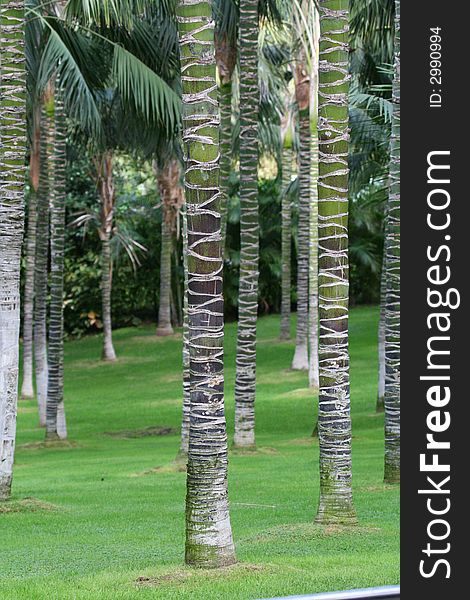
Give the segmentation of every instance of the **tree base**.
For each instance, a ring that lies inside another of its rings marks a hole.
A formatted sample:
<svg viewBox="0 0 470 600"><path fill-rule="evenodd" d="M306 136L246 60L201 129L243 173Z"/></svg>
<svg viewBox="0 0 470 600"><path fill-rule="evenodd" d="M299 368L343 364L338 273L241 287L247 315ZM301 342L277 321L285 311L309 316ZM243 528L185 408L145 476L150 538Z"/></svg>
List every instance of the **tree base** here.
<svg viewBox="0 0 470 600"><path fill-rule="evenodd" d="M297 345L295 349L294 357L292 363L292 370L309 370L308 353L308 348L304 345L301 346Z"/></svg>
<svg viewBox="0 0 470 600"><path fill-rule="evenodd" d="M11 491L12 477L11 475L7 476L5 475L0 477L0 502L6 501L10 499L11 495Z"/></svg>
<svg viewBox="0 0 470 600"><path fill-rule="evenodd" d="M101 360L104 362L115 362L117 359L116 355L112 356L113 355L104 355L103 353Z"/></svg>
<svg viewBox="0 0 470 600"><path fill-rule="evenodd" d="M233 548L220 548L213 546L194 545L186 543L185 562L188 566L196 568L211 569L221 568L236 564L235 552Z"/></svg>
<svg viewBox="0 0 470 600"><path fill-rule="evenodd" d="M400 467L395 465L391 465L385 464L384 473L384 483L389 484L400 484Z"/></svg>
<svg viewBox="0 0 470 600"><path fill-rule="evenodd" d="M350 505L339 507L337 503L332 503L330 504L325 502L320 504L315 520L315 523L323 525L332 525L353 526L358 523L357 516L353 506Z"/></svg>
<svg viewBox="0 0 470 600"><path fill-rule="evenodd" d="M236 433L234 434L233 448L238 449L251 450L255 450L256 448L254 433L251 435L247 434L247 432L243 432L241 435Z"/></svg>
<svg viewBox="0 0 470 600"><path fill-rule="evenodd" d="M156 330L156 335L160 337L169 336L174 334L174 331L171 325L167 325L165 326L158 326Z"/></svg>

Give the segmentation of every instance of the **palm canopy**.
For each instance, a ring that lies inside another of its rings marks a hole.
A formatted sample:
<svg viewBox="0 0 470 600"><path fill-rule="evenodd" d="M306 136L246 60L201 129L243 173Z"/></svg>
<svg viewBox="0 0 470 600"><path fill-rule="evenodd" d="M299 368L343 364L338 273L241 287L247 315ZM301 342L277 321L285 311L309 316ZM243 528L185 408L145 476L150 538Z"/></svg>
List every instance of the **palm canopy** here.
<svg viewBox="0 0 470 600"><path fill-rule="evenodd" d="M152 19L139 20L135 3L124 0L108 0L97 2L90 0L70 0L62 16L50 9L50 3L43 3L37 0L27 0L27 57L30 76L28 82L33 100L40 98L50 81L55 78L64 98L65 109L70 118L97 141L104 135L102 117L103 97L118 94L123 107L145 121L146 125L171 135L179 124L180 102L177 90L177 61L175 57L176 40L173 23L164 9L169 2L146 2L138 0L138 7L151 13Z"/></svg>

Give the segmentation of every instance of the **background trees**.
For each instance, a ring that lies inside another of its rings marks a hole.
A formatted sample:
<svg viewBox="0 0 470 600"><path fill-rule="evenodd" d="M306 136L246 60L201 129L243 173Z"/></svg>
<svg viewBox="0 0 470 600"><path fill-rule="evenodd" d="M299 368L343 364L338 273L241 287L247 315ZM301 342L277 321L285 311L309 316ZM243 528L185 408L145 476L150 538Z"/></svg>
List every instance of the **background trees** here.
<svg viewBox="0 0 470 600"><path fill-rule="evenodd" d="M186 563L197 566L218 567L235 563L228 499L228 451L224 395L224 316L239 319L235 387L235 446L249 447L255 457L254 404L256 385L256 335L258 312L276 312L280 306L282 274L283 336L289 336L291 299L297 303L297 351L293 366L310 370L310 412L303 412L310 434L314 412L311 398L319 384L320 499L317 520L320 524L356 522L351 492L351 432L349 382L349 254L357 292L352 299L364 301L379 297L384 188L388 164L390 107L385 66L377 66L384 57L365 41L364 21L376 19L374 1L366 12L353 2L354 46L374 59L349 63L347 0L320 1L321 39L318 51L318 14L313 4L295 2L295 11L276 2L185 0L158 2L69 0L63 13L31 0L29 11L35 17L28 34L31 96L29 111L31 187L25 285L25 339L30 339L30 309L33 300L37 379L41 424L46 426L47 447L66 435L63 407L63 359L64 313L67 334L74 337L94 328L103 332L104 359L116 363L111 314L124 326L158 318L158 332L168 334L183 321L180 462L169 467L178 473L187 464L186 529ZM394 122L391 147L393 185L388 204L384 272L387 376L386 407L386 480L396 480L387 465L397 457L397 337L399 205L397 193L398 112L393 110ZM22 183L11 191L23 169L18 153L11 152L8 88L2 123L2 158L6 240L13 222L14 273L4 296L14 318L0 322L15 335L3 383L15 380L17 364L17 305ZM6 385L1 419L5 490L10 486L16 397ZM23 77L10 65L8 52L1 79L10 84L10 66L19 91L17 114L23 112ZM273 376L306 385L285 363ZM139 355L127 394L134 394L145 349ZM180 154L185 165L185 203L180 185ZM317 296L320 314L320 353L317 358ZM398 103L399 68L398 53L393 100ZM121 373L119 363L99 366L111 374ZM264 357L280 350L268 341L263 347ZM139 400L127 418L130 422L140 414ZM164 382L157 379L153 390L159 399ZM220 140L219 100L222 105L222 144ZM84 236L91 225L98 235ZM294 157L301 167L290 172ZM158 344L177 343L177 336ZM319 106L317 141L316 96ZM353 236L349 243L349 214ZM34 295L31 285L34 258Z"/></svg>

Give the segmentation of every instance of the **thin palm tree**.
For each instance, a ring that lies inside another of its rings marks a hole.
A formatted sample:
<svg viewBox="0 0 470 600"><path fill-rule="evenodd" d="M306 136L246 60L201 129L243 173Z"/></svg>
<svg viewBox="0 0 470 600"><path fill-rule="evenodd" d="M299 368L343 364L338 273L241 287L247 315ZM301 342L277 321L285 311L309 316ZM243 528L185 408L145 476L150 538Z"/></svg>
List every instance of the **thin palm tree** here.
<svg viewBox="0 0 470 600"><path fill-rule="evenodd" d="M301 48L294 72L296 101L298 108L299 121L298 125L299 129L299 164L298 235L297 280L297 318L296 345L291 369L300 370L307 370L309 366L308 359L308 311L309 253L311 189L310 179L311 151L310 110L310 77L304 49Z"/></svg>
<svg viewBox="0 0 470 600"><path fill-rule="evenodd" d="M348 313L349 286L348 277L348 88L348 0L320 0L319 109L318 121L319 159L318 195L319 203L319 353L320 377L318 431L320 451L320 497L316 520L322 523L353 523L356 519L352 498L350 393L349 384Z"/></svg>
<svg viewBox="0 0 470 600"><path fill-rule="evenodd" d="M0 133L1 137L0 158L0 257L0 501L10 498L13 471L18 391L20 304L20 265L23 234L26 131L26 93L24 39L24 5L22 0L4 0L0 7L0 49L1 53L0 90Z"/></svg>
<svg viewBox="0 0 470 600"><path fill-rule="evenodd" d="M315 6L312 17L312 65L310 106L311 136L311 145L310 182L311 186L309 256L309 385L317 391L319 387L319 366L318 343L318 137L317 130L318 94L319 14Z"/></svg>
<svg viewBox="0 0 470 600"><path fill-rule="evenodd" d="M178 159L173 156L164 161L163 169L159 169L155 160L154 167L156 171L160 192L162 211L161 242L160 281L160 292L157 335L164 336L174 334L171 322L171 258L173 243L173 239L179 214L183 201L183 194L180 185L180 167Z"/></svg>
<svg viewBox="0 0 470 600"><path fill-rule="evenodd" d="M183 96L183 140L185 163L185 185L188 233L188 309L190 356L190 417L186 507L186 562L192 565L206 567L218 567L234 563L235 555L229 514L227 480L227 438L224 408L223 341L224 330L222 280L223 261L220 231L219 178L219 146L218 133L219 121L211 1L203 0L196 4L191 0L180 0L177 7Z"/></svg>
<svg viewBox="0 0 470 600"><path fill-rule="evenodd" d="M258 307L259 247L258 166L258 121L259 99L258 66L258 0L240 0L239 54L240 60L240 242L240 260L237 343L235 392L235 422L234 445L242 447L255 446L256 349L256 330Z"/></svg>
<svg viewBox="0 0 470 600"><path fill-rule="evenodd" d="M48 284L50 193L52 141L51 137L53 130L51 116L51 108L52 94L50 86L42 102L41 115L40 166L37 202L36 250L35 263L34 286L34 359L36 387L40 426L46 427L47 384L48 380L47 343L47 296Z"/></svg>
<svg viewBox="0 0 470 600"><path fill-rule="evenodd" d="M395 0L395 41L394 50L395 54L393 88L392 96L393 104L393 112L392 129L390 143L390 176L386 231L385 254L386 287L385 322L385 390L384 397L385 419L385 466L384 481L390 483L396 483L400 481L400 0Z"/></svg>
<svg viewBox="0 0 470 600"><path fill-rule="evenodd" d="M233 165L232 146L232 82L237 60L237 7L234 0L214 0L215 32L215 54L219 77L220 137L220 182L221 204L221 232L223 247L225 247L229 193L229 180Z"/></svg>
<svg viewBox="0 0 470 600"><path fill-rule="evenodd" d="M282 224L281 237L281 258L282 262L281 283L281 316L280 339L285 340L290 339L291 334L290 330L291 310L291 257L292 235L292 201L289 193L292 176L292 170L294 158L293 146L294 130L294 117L292 108L293 102L292 94L289 93L290 90L286 90L285 100L286 108L281 124L282 161L281 159L282 187L281 192L282 196L281 213Z"/></svg>
<svg viewBox="0 0 470 600"><path fill-rule="evenodd" d="M21 397L25 399L34 399L33 372L33 322L34 300L34 280L36 245L37 207L37 197L39 181L40 120L40 110L36 108L33 112L33 132L30 150L30 165L29 169L30 191L28 199L27 224L25 251L25 278L23 300L23 377L21 391Z"/></svg>
<svg viewBox="0 0 470 600"><path fill-rule="evenodd" d="M66 125L63 105L60 88L56 88L54 103L54 143L53 154L50 158L53 166L53 174L50 213L50 296L49 319L48 352L48 375L46 413L46 439L50 440L67 438L67 432L64 406L63 389L64 351L63 347L64 325L63 305L64 297L65 219L66 183Z"/></svg>

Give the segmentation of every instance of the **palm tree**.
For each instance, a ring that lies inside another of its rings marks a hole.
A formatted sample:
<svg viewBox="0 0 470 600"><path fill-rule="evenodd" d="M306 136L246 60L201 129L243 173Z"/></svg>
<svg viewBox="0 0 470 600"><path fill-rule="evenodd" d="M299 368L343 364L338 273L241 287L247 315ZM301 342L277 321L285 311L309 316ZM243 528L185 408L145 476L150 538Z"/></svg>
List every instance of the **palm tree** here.
<svg viewBox="0 0 470 600"><path fill-rule="evenodd" d="M167 15L159 13L160 6L142 0L136 3L127 1L70 0L67 5L64 18L51 15L41 16L45 34L44 49L41 60L39 83L42 84L56 74L62 88L67 115L79 125L80 134L89 141L88 148L94 155L95 176L101 204L99 234L102 250L101 254L102 274L101 281L104 342L103 347L103 359L113 361L116 357L112 340L111 302L112 282L111 243L115 204L115 187L113 171L114 153L120 149L135 149L147 143L155 125L167 133L173 131L178 121L179 108L178 97L160 75L174 68L168 56L172 54L174 40L166 23ZM147 124L145 133L138 127L143 121ZM41 17L36 10L35 17Z"/></svg>
<svg viewBox="0 0 470 600"><path fill-rule="evenodd" d="M162 207L161 248L160 277L160 294L157 335L164 336L173 334L173 329L171 323L171 307L170 303L171 291L171 257L173 242L173 235L176 229L176 223L183 200L183 194L179 183L180 177L180 168L178 159L173 156L164 161L164 167L159 171L156 161L154 163L159 185Z"/></svg>
<svg viewBox="0 0 470 600"><path fill-rule="evenodd" d="M292 98L290 93L286 92L286 108L284 117L281 123L282 165L282 201L281 214L282 222L281 243L282 265L281 288L281 316L280 339L285 340L290 339L291 295L291 255L292 233L292 204L289 189L291 181L294 156L293 148L294 126L293 122Z"/></svg>
<svg viewBox="0 0 470 600"><path fill-rule="evenodd" d="M25 256L25 277L23 301L23 377L21 391L21 397L25 399L34 398L33 375L33 321L34 299L34 280L36 245L37 207L37 198L39 179L40 120L40 113L37 109L33 111L33 128L32 142L30 150L30 167L29 171L30 187L28 202L28 209Z"/></svg>
<svg viewBox="0 0 470 600"><path fill-rule="evenodd" d="M298 105L299 123L299 165L298 238L297 279L297 327L295 351L292 363L292 369L299 370L307 370L309 366L308 359L308 310L309 252L311 189L310 181L311 149L310 114L310 78L307 66L305 53L302 49L294 71L296 100Z"/></svg>
<svg viewBox="0 0 470 600"><path fill-rule="evenodd" d="M384 481L390 483L396 483L400 481L400 0L395 0L395 54L393 88L393 113L392 130L390 142L390 176L386 231L385 254L386 286L385 322L385 392L384 397L385 419L385 468Z"/></svg>
<svg viewBox="0 0 470 600"><path fill-rule="evenodd" d="M26 127L26 112L25 99L26 95L24 41L24 6L22 0L5 0L0 7L0 46L1 54L0 99L0 126L1 132L0 167L0 271L0 501L10 498L13 469L16 427L16 418L18 390L19 337L20 315L20 265L23 234Z"/></svg>
<svg viewBox="0 0 470 600"><path fill-rule="evenodd" d="M384 412L385 377L385 320L386 298L386 269L385 260L386 254L384 251L382 265L380 287L380 307L378 333L378 357L379 363L378 386L378 390L376 406L376 412Z"/></svg>
<svg viewBox="0 0 470 600"><path fill-rule="evenodd" d="M318 125L319 147L319 177L318 181L319 217L319 323L320 327L319 346L320 381L318 426L320 453L320 497L317 520L322 523L353 523L356 519L352 499L351 476L351 435L348 334L348 298L349 294L348 269L348 0L320 0L319 108Z"/></svg>
<svg viewBox="0 0 470 600"><path fill-rule="evenodd" d="M49 199L51 178L50 174L51 168L50 160L52 143L51 136L53 129L50 115L52 94L50 87L43 101L41 111L40 171L37 204L36 252L35 261L34 290L34 357L37 398L39 413L39 420L40 426L46 427L47 384L48 380L47 345L47 299L49 248Z"/></svg>
<svg viewBox="0 0 470 600"><path fill-rule="evenodd" d="M311 171L310 175L311 187L310 223L309 244L309 331L308 335L309 339L309 386L315 389L319 389L319 367L318 344L318 191L317 187L318 181L318 142L315 118L314 123L314 130L311 134ZM313 94L316 99L317 96L317 86L313 85Z"/></svg>
<svg viewBox="0 0 470 600"><path fill-rule="evenodd" d="M214 0L215 32L215 54L219 77L220 136L220 182L221 204L221 231L223 247L225 246L227 223L227 214L229 195L229 179L232 167L232 81L237 59L237 7L234 0Z"/></svg>
<svg viewBox="0 0 470 600"><path fill-rule="evenodd" d="M187 214L186 204L184 202L183 209L183 257L184 279L183 319L183 344L182 355L183 377L183 393L182 416L180 450L179 452L180 456L187 460L189 441L190 408L191 390L190 357L189 333L188 296L187 292L188 288L188 257L187 259L188 247Z"/></svg>
<svg viewBox="0 0 470 600"><path fill-rule="evenodd" d="M236 446L246 447L255 446L255 411L254 406L256 389L256 328L258 307L259 245L258 184L258 119L259 97L258 68L258 0L240 0L239 54L240 53L240 243L239 299L235 393L235 425L234 442Z"/></svg>
<svg viewBox="0 0 470 600"><path fill-rule="evenodd" d="M67 437L63 396L63 346L64 324L63 310L64 290L65 219L66 181L66 125L63 105L60 88L56 88L54 112L54 145L52 163L54 168L53 177L53 189L51 194L50 221L50 299L48 351L48 374L46 416L46 439L52 440L59 438L63 439Z"/></svg>
<svg viewBox="0 0 470 600"><path fill-rule="evenodd" d="M311 96L310 114L311 118L311 145L310 182L311 186L309 256L309 386L315 389L319 390L319 367L318 344L318 146L317 123L318 99L318 49L319 26L318 11L315 6L312 17L312 36L313 40L312 57Z"/></svg>
<svg viewBox="0 0 470 600"><path fill-rule="evenodd" d="M177 7L180 48L183 97L183 140L185 160L185 181L188 234L188 315L189 322L191 406L187 471L186 520L186 562L191 565L205 567L219 567L233 563L235 559L228 505L227 474L227 438L224 408L223 339L222 249L220 231L220 217L218 175L219 142L218 135L219 121L213 35L212 6L210 1L204 0L196 4L191 0L180 0Z"/></svg>

